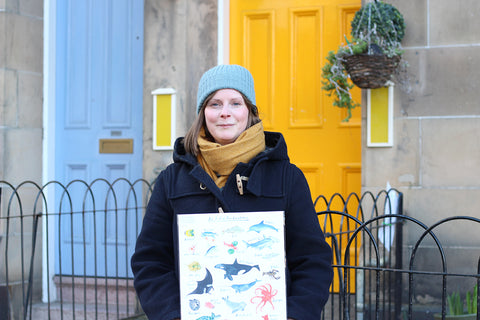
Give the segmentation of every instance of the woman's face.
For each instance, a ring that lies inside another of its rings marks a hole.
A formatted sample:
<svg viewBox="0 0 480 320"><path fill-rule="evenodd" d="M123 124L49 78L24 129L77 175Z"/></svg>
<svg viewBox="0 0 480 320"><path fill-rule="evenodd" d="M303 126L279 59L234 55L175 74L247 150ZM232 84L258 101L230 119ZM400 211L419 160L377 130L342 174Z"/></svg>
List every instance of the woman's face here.
<svg viewBox="0 0 480 320"><path fill-rule="evenodd" d="M230 144L235 141L238 137L246 128L249 114L249 110L241 94L237 91L233 89L222 89L217 91L207 103L204 111L206 124L208 130L216 142L222 145Z"/></svg>

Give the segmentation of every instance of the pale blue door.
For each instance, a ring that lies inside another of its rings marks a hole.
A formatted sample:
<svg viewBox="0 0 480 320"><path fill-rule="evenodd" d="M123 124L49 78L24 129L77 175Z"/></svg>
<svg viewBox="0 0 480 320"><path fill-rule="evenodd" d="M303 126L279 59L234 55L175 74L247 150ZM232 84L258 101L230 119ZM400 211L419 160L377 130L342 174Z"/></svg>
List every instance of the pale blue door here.
<svg viewBox="0 0 480 320"><path fill-rule="evenodd" d="M109 184L121 177L133 181L142 177L142 126L143 62L143 0L58 0L56 4L57 11L56 56L56 129L55 157L56 179L64 184L78 178L87 183L75 182L68 189L71 198L64 196L57 221L56 274L99 276L131 276L128 260L133 251L138 214L125 211L127 194L130 198L128 206L135 205L127 183L118 181L109 193ZM106 179L95 182L90 192L87 185L96 179ZM57 198L62 194L58 191Z"/></svg>

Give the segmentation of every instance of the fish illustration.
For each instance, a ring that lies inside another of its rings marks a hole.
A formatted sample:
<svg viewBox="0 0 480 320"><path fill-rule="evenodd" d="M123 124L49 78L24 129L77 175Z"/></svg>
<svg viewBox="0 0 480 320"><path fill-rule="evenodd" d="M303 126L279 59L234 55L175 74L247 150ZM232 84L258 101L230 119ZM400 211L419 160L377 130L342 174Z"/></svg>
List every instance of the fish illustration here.
<svg viewBox="0 0 480 320"><path fill-rule="evenodd" d="M187 230L185 231L185 235L188 237L194 237L194 230L192 229Z"/></svg>
<svg viewBox="0 0 480 320"><path fill-rule="evenodd" d="M198 261L194 261L188 265L189 270L192 271L197 271L201 269L201 266L199 262Z"/></svg>
<svg viewBox="0 0 480 320"><path fill-rule="evenodd" d="M213 291L213 279L211 274L209 270L207 268L206 271L207 273L204 279L200 281L197 281L197 286L195 290L190 293L189 294L189 295L194 294L200 294L209 293L212 289Z"/></svg>
<svg viewBox="0 0 480 320"><path fill-rule="evenodd" d="M204 231L206 232L202 232L202 236L206 238L215 238L217 234L214 232Z"/></svg>
<svg viewBox="0 0 480 320"><path fill-rule="evenodd" d="M203 316L196 319L197 320L213 320L218 317L220 317L220 315L216 315L213 313L212 312L210 316Z"/></svg>
<svg viewBox="0 0 480 320"><path fill-rule="evenodd" d="M258 265L254 265L252 266L238 263L237 259L236 258L233 264L218 264L214 267L225 271L224 279L228 279L232 281L233 279L232 275L238 275L240 271L244 271L240 274L244 274L248 272L253 268L258 268L256 269L260 271L260 269Z"/></svg>
<svg viewBox="0 0 480 320"><path fill-rule="evenodd" d="M251 226L248 231L253 231L259 233L264 230L269 229L274 230L278 232L278 229L271 225L267 224L265 224L263 220L259 223Z"/></svg>
<svg viewBox="0 0 480 320"><path fill-rule="evenodd" d="M210 308L208 309L212 309L215 308L214 304L212 302L208 301L205 303L205 307Z"/></svg>
<svg viewBox="0 0 480 320"><path fill-rule="evenodd" d="M229 301L229 297L223 297L222 299L226 302L227 306L232 310L232 313L236 313L238 311L244 311L245 308L247 304L244 302L234 302L230 300Z"/></svg>
<svg viewBox="0 0 480 320"><path fill-rule="evenodd" d="M276 240L270 237L265 237L264 235L264 238L258 241L249 243L245 241L244 241L247 245L247 247L251 247L259 249L262 249L266 247L272 248L271 247Z"/></svg>
<svg viewBox="0 0 480 320"><path fill-rule="evenodd" d="M247 284L237 284L230 286L234 289L236 293L240 293L249 289L256 284L256 283L261 280L256 280L252 282Z"/></svg>

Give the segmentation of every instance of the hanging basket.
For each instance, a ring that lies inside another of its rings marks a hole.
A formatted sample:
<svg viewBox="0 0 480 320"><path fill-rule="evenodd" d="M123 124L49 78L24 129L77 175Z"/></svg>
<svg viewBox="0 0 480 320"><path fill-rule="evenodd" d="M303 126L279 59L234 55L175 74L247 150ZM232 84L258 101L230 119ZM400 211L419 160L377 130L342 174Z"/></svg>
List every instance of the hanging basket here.
<svg viewBox="0 0 480 320"><path fill-rule="evenodd" d="M400 60L400 56L389 57L385 55L356 54L343 57L343 64L347 72L355 85L363 89L372 89L385 87L388 81L390 80L396 69Z"/></svg>

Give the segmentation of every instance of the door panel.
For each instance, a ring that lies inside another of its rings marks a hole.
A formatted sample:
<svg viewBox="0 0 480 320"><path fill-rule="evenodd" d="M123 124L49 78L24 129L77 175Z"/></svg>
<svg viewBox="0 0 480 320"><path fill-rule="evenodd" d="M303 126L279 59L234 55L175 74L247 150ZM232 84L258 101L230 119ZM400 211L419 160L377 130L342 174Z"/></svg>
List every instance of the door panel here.
<svg viewBox="0 0 480 320"><path fill-rule="evenodd" d="M100 178L112 183L115 179L124 178L133 181L142 177L143 87L143 1L139 0L57 0L56 67L56 179L65 184L78 178L88 183ZM120 264L121 277L131 273L126 266L128 257L133 251L135 237L128 232L129 219L137 219L115 210L125 207L127 194L130 187L127 183L117 183L114 190L105 182L97 181L90 194L87 186L78 181L68 188L72 202L64 201L61 208L62 214L57 224L61 234L57 248L57 256L62 255L62 261L57 261L56 273L83 275L119 276L116 267ZM128 153L119 149L117 153L101 152L100 139L130 139L133 143L133 152ZM105 261L116 262L116 265L106 266ZM93 263L95 253L97 265ZM57 196L61 198L62 191ZM72 210L75 214L69 215Z"/></svg>
<svg viewBox="0 0 480 320"><path fill-rule="evenodd" d="M321 70L326 61L325 57L332 50L336 51L340 43L345 42L344 35L350 35L350 22L361 5L359 0L230 0L230 63L243 65L251 71L255 80L258 108L266 130L279 131L284 135L288 146L290 159L303 171L310 186L312 198L323 195L328 198L336 193L340 193L345 197L352 192L361 193L361 113L360 108L353 110L353 115L349 122L343 122L347 115L346 111L333 106L333 99L321 91L322 83ZM337 220L327 226L325 232L336 233L341 231L340 216ZM361 90L356 88L352 92L353 100L360 102ZM337 202L330 209L343 211L343 204ZM350 261L355 261L355 246L351 246ZM335 279L333 289L337 292L339 280ZM341 241L346 242L347 232ZM349 206L354 214L356 208ZM352 271L352 280L356 274Z"/></svg>
<svg viewBox="0 0 480 320"><path fill-rule="evenodd" d="M328 196L338 192L356 191L360 193L361 147L360 109L354 110L352 119L348 122L341 122L346 116L346 112L332 105L332 98L326 96L322 89L321 69L328 51L335 50L350 31L349 23L360 6L360 1L344 0L302 1L294 0L276 1L272 0L254 1L231 0L230 53L230 62L242 65L248 68L254 76L259 110L266 130L279 131L283 133L287 142L292 162L304 170L314 198L320 194ZM353 96L356 101L360 101L360 89L354 89Z"/></svg>

